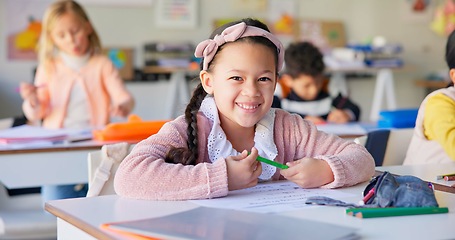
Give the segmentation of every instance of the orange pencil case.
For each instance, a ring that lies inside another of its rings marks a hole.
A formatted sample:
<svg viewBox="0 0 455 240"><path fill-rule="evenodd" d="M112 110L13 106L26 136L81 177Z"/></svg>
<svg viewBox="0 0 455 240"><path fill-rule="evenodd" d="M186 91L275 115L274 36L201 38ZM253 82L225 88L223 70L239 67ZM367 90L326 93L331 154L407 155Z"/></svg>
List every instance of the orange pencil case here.
<svg viewBox="0 0 455 240"><path fill-rule="evenodd" d="M127 122L115 123L111 123L107 125L104 129L98 130L93 130L92 132L94 140L103 141L135 141L137 142L147 138L151 135L157 133L165 123L171 121L169 120L143 121L139 116L133 114L129 116Z"/></svg>

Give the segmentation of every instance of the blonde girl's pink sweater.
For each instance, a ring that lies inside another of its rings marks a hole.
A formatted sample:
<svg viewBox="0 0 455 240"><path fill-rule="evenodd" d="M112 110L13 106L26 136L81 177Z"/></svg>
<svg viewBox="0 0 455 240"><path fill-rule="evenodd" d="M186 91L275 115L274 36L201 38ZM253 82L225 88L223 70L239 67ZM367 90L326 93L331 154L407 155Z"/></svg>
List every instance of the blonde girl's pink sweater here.
<svg viewBox="0 0 455 240"><path fill-rule="evenodd" d="M23 110L28 120L34 121L43 119L43 127L50 128L61 128L65 119L72 88L76 80L80 83L87 97L90 111L89 114L91 118L91 126L96 127L100 127L109 123L111 106L117 103L123 102L133 98L127 89L117 70L111 61L105 55L95 55L90 58L87 64L78 71L76 71L65 65L60 59L56 59L48 68L41 64L38 66L35 79L35 86L44 86L37 89L41 108L33 108L28 101L23 101Z"/></svg>
<svg viewBox="0 0 455 240"><path fill-rule="evenodd" d="M199 113L198 122L199 157L196 165L186 165L165 163L164 159L171 146L178 147L186 147L187 136L186 131L187 124L182 116L164 125L160 131L137 144L132 151L121 163L115 175L114 186L117 194L130 198L154 200L174 200L205 199L226 196L228 192L228 183L225 159L219 159L212 164L209 159L207 149L207 138L211 129L211 123L203 114ZM334 174L334 181L322 187L327 188L334 188L350 186L368 180L374 175L375 167L373 158L364 147L351 141L345 140L333 135L318 131L314 124L302 119L300 116L276 109L274 138L278 151L277 162L284 163L306 157L313 157L328 162ZM277 170L271 180L284 180Z"/></svg>

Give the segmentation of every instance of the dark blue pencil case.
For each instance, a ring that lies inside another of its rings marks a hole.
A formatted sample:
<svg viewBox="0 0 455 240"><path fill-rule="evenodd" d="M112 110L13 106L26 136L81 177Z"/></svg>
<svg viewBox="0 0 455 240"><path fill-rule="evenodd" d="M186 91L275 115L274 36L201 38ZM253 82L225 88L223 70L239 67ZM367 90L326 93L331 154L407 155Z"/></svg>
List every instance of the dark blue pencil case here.
<svg viewBox="0 0 455 240"><path fill-rule="evenodd" d="M327 205L331 206L354 207L370 207L374 208L395 207L439 207L431 184L414 176L395 176L387 171L372 179L365 189L362 195L366 196L374 187L374 195L365 202L365 205L361 205L353 203L349 203L323 196L309 197L306 201L307 204Z"/></svg>
<svg viewBox="0 0 455 240"><path fill-rule="evenodd" d="M426 182L415 176L395 176L386 171L382 174L372 179L372 180L367 186L364 191L364 196L374 187L374 195L364 204L376 207L438 207L438 205L431 183Z"/></svg>

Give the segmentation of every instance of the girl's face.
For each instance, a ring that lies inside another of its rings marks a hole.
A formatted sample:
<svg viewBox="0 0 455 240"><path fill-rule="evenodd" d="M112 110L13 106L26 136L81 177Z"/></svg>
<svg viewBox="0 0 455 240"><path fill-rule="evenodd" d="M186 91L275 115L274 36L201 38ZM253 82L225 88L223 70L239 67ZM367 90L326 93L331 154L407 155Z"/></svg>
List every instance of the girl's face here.
<svg viewBox="0 0 455 240"><path fill-rule="evenodd" d="M233 42L225 45L223 50L217 53L216 60L210 73L202 70L200 76L205 90L214 96L218 109L222 127L240 127L247 128L254 127L257 122L264 117L271 107L276 83L276 69L275 56L271 49L261 44L254 44L242 42Z"/></svg>
<svg viewBox="0 0 455 240"><path fill-rule="evenodd" d="M59 50L67 54L74 56L81 56L86 54L89 48L89 36L92 32L92 29L90 23L83 21L79 18L72 12L68 12L60 16L56 21L50 31L50 35L53 42Z"/></svg>

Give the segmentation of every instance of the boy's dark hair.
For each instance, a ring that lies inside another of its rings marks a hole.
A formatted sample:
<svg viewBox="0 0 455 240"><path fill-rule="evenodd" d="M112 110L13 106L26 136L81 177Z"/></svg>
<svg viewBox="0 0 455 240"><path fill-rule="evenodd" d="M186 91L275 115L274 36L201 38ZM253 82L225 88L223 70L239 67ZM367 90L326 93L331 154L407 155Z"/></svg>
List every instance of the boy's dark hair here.
<svg viewBox="0 0 455 240"><path fill-rule="evenodd" d="M309 75L313 77L319 76L324 73L325 65L323 61L323 56L319 49L309 42L299 42L297 43L293 43L289 45L285 52L285 73L290 75L291 77L296 78L302 74Z"/></svg>
<svg viewBox="0 0 455 240"><path fill-rule="evenodd" d="M207 95L200 82L193 92L192 97L185 110L185 119L188 125L187 130L188 139L187 140L187 148L178 148L172 147L167 154L165 161L169 163L181 163L185 165L195 165L198 158L198 136L197 115L202 102ZM228 27L232 26L241 22L245 22L247 26L252 26L260 28L270 32L267 26L263 23L255 19L248 18L237 21L228 23L218 28L211 34L210 38L213 39L218 34ZM253 43L263 44L273 50L275 57L277 68L277 74L278 72L278 53L277 48L271 41L264 37L258 36L250 36L238 39L236 42L243 41ZM214 65L216 65L218 53L223 50L225 45L230 43L226 43L218 48L217 53L208 66L207 72L210 72ZM200 68L203 69L202 60Z"/></svg>
<svg viewBox="0 0 455 240"><path fill-rule="evenodd" d="M455 30L453 31L452 31L447 40L446 46L445 59L447 64L449 68L449 70L455 68ZM454 84L452 80L448 86L448 87L453 86L454 86Z"/></svg>
<svg viewBox="0 0 455 240"><path fill-rule="evenodd" d="M445 59L449 69L455 68L455 31L453 31L449 36L447 40L446 46Z"/></svg>

